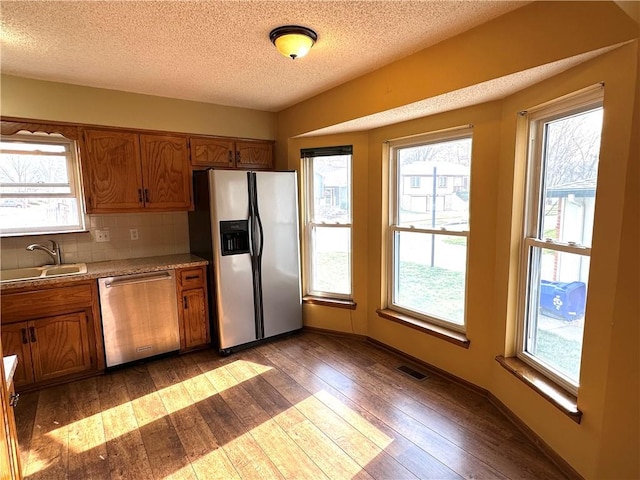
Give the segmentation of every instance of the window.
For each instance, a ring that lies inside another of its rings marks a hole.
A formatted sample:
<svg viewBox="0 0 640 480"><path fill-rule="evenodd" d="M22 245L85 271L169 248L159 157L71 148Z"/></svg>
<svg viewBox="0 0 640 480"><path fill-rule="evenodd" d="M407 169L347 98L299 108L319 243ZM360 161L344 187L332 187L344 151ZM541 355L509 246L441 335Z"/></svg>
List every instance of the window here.
<svg viewBox="0 0 640 480"><path fill-rule="evenodd" d="M420 188L420 177L418 176L411 176L410 179L410 187L413 188Z"/></svg>
<svg viewBox="0 0 640 480"><path fill-rule="evenodd" d="M300 152L303 159L305 206L305 237L304 253L306 270L305 274L306 294L315 296L344 299L350 299L352 294L351 255L351 224L352 220L351 203L351 170L352 146L343 146L314 149L304 149Z"/></svg>
<svg viewBox="0 0 640 480"><path fill-rule="evenodd" d="M576 395L579 382L592 235L603 110L602 105L602 88L598 86L597 91L575 96L522 115L528 140L528 167L522 259L522 275L517 349L519 358L537 369L570 392Z"/></svg>
<svg viewBox="0 0 640 480"><path fill-rule="evenodd" d="M467 248L469 232L469 189L463 186L469 185L472 139L469 127L390 143L391 172L390 179L390 255L389 262L391 275L387 303L389 308L411 316L461 332L465 330L465 315ZM406 184L403 180L407 175L421 175L425 180L418 196L405 188ZM452 176L462 178L459 188L442 191L442 180Z"/></svg>
<svg viewBox="0 0 640 480"><path fill-rule="evenodd" d="M437 177L438 185L439 188L446 188L447 186L447 177L442 175Z"/></svg>
<svg viewBox="0 0 640 480"><path fill-rule="evenodd" d="M17 134L2 138L0 145L0 202L1 234L5 236L31 234L67 232L84 230L84 220L75 142L59 135Z"/></svg>

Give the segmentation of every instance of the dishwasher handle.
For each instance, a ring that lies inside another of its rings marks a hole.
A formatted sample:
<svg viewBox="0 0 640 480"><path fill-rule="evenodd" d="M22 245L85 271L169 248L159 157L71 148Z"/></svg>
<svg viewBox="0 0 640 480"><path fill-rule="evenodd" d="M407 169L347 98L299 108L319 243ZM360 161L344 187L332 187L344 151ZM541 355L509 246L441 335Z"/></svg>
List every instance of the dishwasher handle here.
<svg viewBox="0 0 640 480"><path fill-rule="evenodd" d="M162 272L143 276L125 277L127 276L105 281L104 286L108 288L134 284L144 283L165 280L172 278L169 272Z"/></svg>

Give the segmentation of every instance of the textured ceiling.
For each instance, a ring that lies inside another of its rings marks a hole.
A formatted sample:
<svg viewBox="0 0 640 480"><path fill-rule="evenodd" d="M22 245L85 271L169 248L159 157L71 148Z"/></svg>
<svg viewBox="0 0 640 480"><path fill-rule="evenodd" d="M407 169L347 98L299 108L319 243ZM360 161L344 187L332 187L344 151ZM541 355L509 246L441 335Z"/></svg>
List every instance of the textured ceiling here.
<svg viewBox="0 0 640 480"><path fill-rule="evenodd" d="M269 111L278 111L391 62L402 58L528 3L519 1L270 1L19 1L2 0L0 4L1 22L1 73L38 79ZM268 34L274 27L288 24L298 24L310 27L318 33L318 42L307 57L293 61L280 55L269 41Z"/></svg>

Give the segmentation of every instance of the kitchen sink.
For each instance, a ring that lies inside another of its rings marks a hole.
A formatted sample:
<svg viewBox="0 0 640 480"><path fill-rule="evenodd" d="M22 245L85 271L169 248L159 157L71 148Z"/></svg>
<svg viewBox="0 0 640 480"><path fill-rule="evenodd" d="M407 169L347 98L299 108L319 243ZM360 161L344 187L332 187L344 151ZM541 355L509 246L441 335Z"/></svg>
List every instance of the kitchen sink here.
<svg viewBox="0 0 640 480"><path fill-rule="evenodd" d="M75 275L87 273L87 268L85 263L78 263L76 264L47 265L40 267L30 267L15 269L0 271L0 282L4 282L26 280L41 278L47 278L67 275Z"/></svg>
<svg viewBox="0 0 640 480"><path fill-rule="evenodd" d="M86 264L82 263L83 264L78 264L62 265L54 266L45 269L44 274L45 277L55 276L62 275L79 274L86 273Z"/></svg>

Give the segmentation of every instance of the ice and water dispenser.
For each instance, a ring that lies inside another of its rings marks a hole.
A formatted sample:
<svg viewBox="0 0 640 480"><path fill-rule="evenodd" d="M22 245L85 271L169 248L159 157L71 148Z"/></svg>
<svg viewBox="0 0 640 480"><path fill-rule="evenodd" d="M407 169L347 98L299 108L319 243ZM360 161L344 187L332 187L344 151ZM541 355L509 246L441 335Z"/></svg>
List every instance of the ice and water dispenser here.
<svg viewBox="0 0 640 480"><path fill-rule="evenodd" d="M242 254L250 252L249 247L249 239L248 220L234 220L232 221L220 221L221 248L222 256Z"/></svg>

